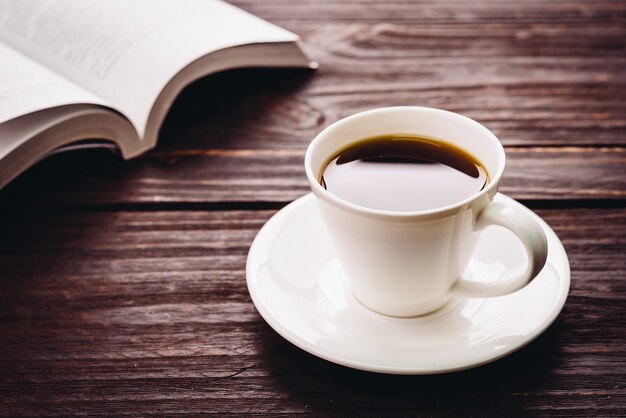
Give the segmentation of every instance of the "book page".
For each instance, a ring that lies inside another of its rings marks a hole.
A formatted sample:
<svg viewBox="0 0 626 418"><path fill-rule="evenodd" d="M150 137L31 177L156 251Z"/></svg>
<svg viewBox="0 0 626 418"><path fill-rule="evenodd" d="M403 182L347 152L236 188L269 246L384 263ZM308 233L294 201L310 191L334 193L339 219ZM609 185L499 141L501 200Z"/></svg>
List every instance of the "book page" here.
<svg viewBox="0 0 626 418"><path fill-rule="evenodd" d="M297 36L223 2L214 0L80 0L0 0L0 40L21 51L108 101L129 118L142 137L152 105L167 82L186 65L211 52L236 45L263 42L288 42L297 40Z"/></svg>
<svg viewBox="0 0 626 418"><path fill-rule="evenodd" d="M65 118L71 118L73 114L83 109L89 109L89 105L78 104L60 107L52 107L28 113L11 119L0 124L0 158L5 164L4 160L9 153L30 140L35 136L55 125L61 120Z"/></svg>
<svg viewBox="0 0 626 418"><path fill-rule="evenodd" d="M0 124L14 118L44 109L65 105L82 103L99 104L105 105L103 100L90 92L70 82L54 72L0 42ZM1 142L7 138L0 138Z"/></svg>

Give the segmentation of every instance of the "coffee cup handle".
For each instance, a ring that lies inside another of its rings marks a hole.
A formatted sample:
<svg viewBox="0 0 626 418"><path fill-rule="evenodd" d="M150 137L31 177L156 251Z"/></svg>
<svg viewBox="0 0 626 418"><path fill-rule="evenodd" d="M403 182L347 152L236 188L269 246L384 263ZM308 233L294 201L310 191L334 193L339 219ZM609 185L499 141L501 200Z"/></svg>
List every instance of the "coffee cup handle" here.
<svg viewBox="0 0 626 418"><path fill-rule="evenodd" d="M536 220L529 213L509 204L498 202L492 202L478 215L475 230L479 231L490 225L498 225L506 228L513 232L521 241L528 256L528 263L524 273L514 278L492 282L480 282L461 278L451 289L451 295L465 297L491 297L505 295L516 291L524 287L537 276L546 263L548 249L546 236L543 229Z"/></svg>

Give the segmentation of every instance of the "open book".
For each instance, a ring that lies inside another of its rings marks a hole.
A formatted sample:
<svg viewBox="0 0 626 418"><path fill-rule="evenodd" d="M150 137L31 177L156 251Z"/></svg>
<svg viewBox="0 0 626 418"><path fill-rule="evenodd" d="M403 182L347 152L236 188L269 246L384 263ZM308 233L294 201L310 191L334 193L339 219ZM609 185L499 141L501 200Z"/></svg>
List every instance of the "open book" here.
<svg viewBox="0 0 626 418"><path fill-rule="evenodd" d="M297 36L226 3L211 0L0 0L0 188L42 158L58 150L86 143L118 147L124 158L131 158L155 146L159 129L168 110L179 92L190 82L214 72L241 67L315 67L302 50Z"/></svg>

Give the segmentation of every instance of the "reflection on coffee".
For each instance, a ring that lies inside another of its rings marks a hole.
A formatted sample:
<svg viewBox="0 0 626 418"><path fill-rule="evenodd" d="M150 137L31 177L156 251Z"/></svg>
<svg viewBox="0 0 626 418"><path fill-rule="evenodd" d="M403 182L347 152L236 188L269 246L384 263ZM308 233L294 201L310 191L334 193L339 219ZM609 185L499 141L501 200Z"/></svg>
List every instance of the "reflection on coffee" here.
<svg viewBox="0 0 626 418"><path fill-rule="evenodd" d="M461 201L482 190L489 183L489 176L483 165L473 156L457 146L431 138L399 134L368 138L358 141L337 152L328 162L320 179L320 184L339 198L364 207L397 212L416 211L435 209Z"/></svg>

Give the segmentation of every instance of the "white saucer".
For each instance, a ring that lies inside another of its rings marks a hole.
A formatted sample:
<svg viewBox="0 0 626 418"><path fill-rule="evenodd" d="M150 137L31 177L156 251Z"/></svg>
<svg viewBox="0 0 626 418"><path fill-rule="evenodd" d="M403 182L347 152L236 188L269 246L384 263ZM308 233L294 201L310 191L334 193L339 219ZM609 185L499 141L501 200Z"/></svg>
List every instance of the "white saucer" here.
<svg viewBox="0 0 626 418"><path fill-rule="evenodd" d="M372 312L357 302L347 288L333 253L313 195L309 194L293 202L274 215L261 229L250 248L247 263L247 282L249 291L256 308L271 327L293 344L321 358L349 367L375 372L399 374L430 374L456 371L488 363L519 349L534 339L554 321L564 305L569 290L570 272L567 256L559 239L544 221L533 214L545 230L549 247L547 264L536 279L528 286L510 295L485 299L459 299L426 316L406 319L389 317ZM522 245L512 233L499 227L490 227L483 231L474 257L466 273L475 277L496 277L524 266L526 258ZM524 206L499 193L494 200Z"/></svg>

